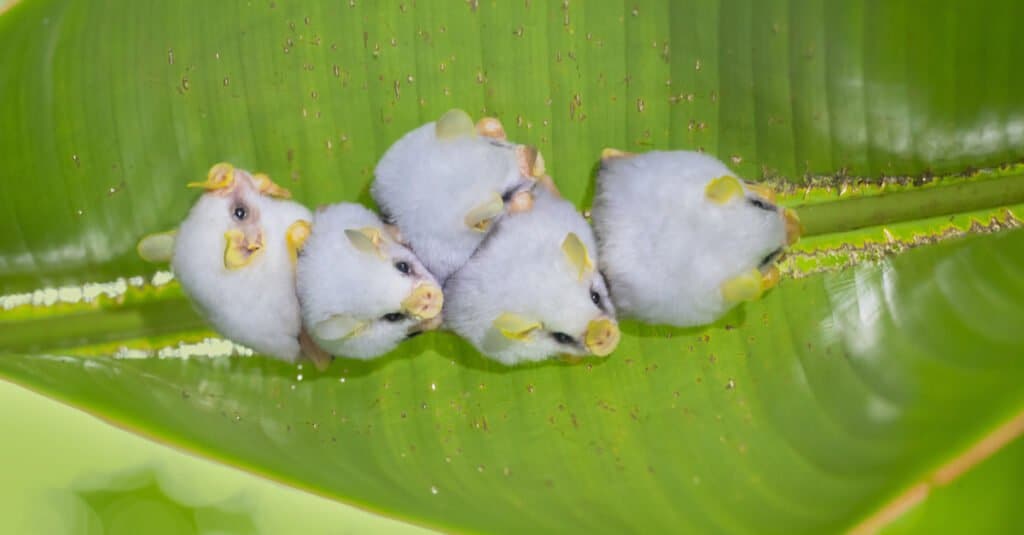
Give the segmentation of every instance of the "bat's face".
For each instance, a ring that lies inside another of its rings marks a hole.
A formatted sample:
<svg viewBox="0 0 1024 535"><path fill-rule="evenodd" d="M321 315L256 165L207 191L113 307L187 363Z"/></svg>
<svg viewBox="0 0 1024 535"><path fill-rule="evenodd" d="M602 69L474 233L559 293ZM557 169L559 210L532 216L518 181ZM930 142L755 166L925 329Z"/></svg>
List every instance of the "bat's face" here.
<svg viewBox="0 0 1024 535"><path fill-rule="evenodd" d="M651 322L683 326L710 323L740 302L755 299L778 281L779 273L775 265L787 245L798 239L801 228L795 213L777 206L772 190L740 180L723 164L710 156L686 151L656 152L634 155L612 151L604 155L593 210L594 227L600 238L602 268L610 283L613 296L622 312Z"/></svg>
<svg viewBox="0 0 1024 535"><path fill-rule="evenodd" d="M508 142L499 123L493 119L483 119L476 126L462 110L452 110L440 118L409 133L389 148L377 167L372 192L375 199L389 218L396 223L409 243L432 272L442 281L465 261L495 223L509 212L527 210L532 204L532 191L544 171L543 159L534 148Z"/></svg>
<svg viewBox="0 0 1024 535"><path fill-rule="evenodd" d="M746 268L734 276L724 279L719 287L724 304L730 304L758 298L764 290L776 285L779 278L779 271L775 264L784 252L786 246L796 242L803 230L795 211L779 207L775 202L775 193L767 187L745 182L730 174L724 174L708 181L704 188L704 196L708 203L710 212L717 212L721 218L731 218L735 227L751 229L750 238L739 243L735 254L739 259L736 263Z"/></svg>
<svg viewBox="0 0 1024 535"><path fill-rule="evenodd" d="M281 200L289 194L264 175L254 175L226 164L218 164L210 170L206 182L194 184L206 190L197 202L177 233L172 266L184 289L219 331L259 352L289 359L298 357L297 337L300 325L294 286L294 267L296 252L308 230L309 211L297 203Z"/></svg>
<svg viewBox="0 0 1024 535"><path fill-rule="evenodd" d="M443 294L435 279L409 249L394 239L375 215L359 205L343 203L324 208L315 215L312 233L299 256L298 285L305 324L315 342L331 354L355 358L371 358L390 351L402 340L438 326L443 302Z"/></svg>
<svg viewBox="0 0 1024 535"><path fill-rule="evenodd" d="M513 215L502 221L469 263L452 277L446 287L449 305L446 311L446 321L451 328L471 341L485 354L506 364L541 360L554 355L606 356L617 347L620 334L604 279L596 269L594 240L587 224L569 203L538 194L535 209L526 213Z"/></svg>

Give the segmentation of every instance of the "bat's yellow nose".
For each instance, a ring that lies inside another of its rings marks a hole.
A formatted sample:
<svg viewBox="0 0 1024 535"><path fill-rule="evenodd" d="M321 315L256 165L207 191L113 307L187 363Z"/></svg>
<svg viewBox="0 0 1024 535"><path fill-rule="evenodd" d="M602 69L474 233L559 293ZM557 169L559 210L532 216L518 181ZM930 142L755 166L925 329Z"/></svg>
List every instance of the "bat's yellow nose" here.
<svg viewBox="0 0 1024 535"><path fill-rule="evenodd" d="M605 356L611 353L617 346L620 340L620 332L616 322L608 318L600 318L602 319L593 320L589 323L584 338L584 344L588 351L597 356Z"/></svg>
<svg viewBox="0 0 1024 535"><path fill-rule="evenodd" d="M442 291L438 286L428 283L424 283L417 286L412 292L401 304L403 311L421 320L427 320L436 317L441 312L443 305L443 295Z"/></svg>
<svg viewBox="0 0 1024 535"><path fill-rule="evenodd" d="M231 229L225 233L225 240L224 263L225 268L229 270L235 270L249 265L263 250L264 246L262 232L246 233L239 229Z"/></svg>

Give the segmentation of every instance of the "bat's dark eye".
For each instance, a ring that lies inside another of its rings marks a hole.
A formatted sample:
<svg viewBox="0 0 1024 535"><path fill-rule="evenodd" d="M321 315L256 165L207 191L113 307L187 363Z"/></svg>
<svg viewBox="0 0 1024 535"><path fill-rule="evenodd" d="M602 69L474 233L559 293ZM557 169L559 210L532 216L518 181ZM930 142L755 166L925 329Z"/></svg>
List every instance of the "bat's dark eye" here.
<svg viewBox="0 0 1024 535"><path fill-rule="evenodd" d="M393 322L392 323L401 321L406 318L405 314L397 312L392 312L394 313L389 313L382 316L382 320L389 322Z"/></svg>
<svg viewBox="0 0 1024 535"><path fill-rule="evenodd" d="M558 343L566 345L573 345L576 343L575 339L568 335L564 333L560 332L555 332L551 335Z"/></svg>
<svg viewBox="0 0 1024 535"><path fill-rule="evenodd" d="M411 275L412 269L409 263L404 261L399 261L394 264L395 268L400 272L406 275Z"/></svg>
<svg viewBox="0 0 1024 535"><path fill-rule="evenodd" d="M601 304L601 297L597 292L592 290L590 293L590 297L592 301L595 305L600 306Z"/></svg>
<svg viewBox="0 0 1024 535"><path fill-rule="evenodd" d="M783 248L779 248L769 254L760 261L759 267L765 266L773 262L781 256L783 252Z"/></svg>
<svg viewBox="0 0 1024 535"><path fill-rule="evenodd" d="M232 214L235 219L240 221L245 220L248 215L248 211L246 207L241 205L238 205L233 208Z"/></svg>
<svg viewBox="0 0 1024 535"><path fill-rule="evenodd" d="M761 200L757 198L748 199L750 204L758 208L769 211L775 211L776 207L772 204Z"/></svg>

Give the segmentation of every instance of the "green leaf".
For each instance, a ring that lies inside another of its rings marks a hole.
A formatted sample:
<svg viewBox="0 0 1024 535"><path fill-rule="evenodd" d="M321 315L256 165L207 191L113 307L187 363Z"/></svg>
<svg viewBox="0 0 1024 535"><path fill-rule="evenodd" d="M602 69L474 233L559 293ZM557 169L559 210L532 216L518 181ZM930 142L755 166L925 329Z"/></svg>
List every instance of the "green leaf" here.
<svg viewBox="0 0 1024 535"><path fill-rule="evenodd" d="M1016 97L1024 46L1012 30L1024 7L1012 1L987 1L984 9L959 3L763 1L683 2L337 2L311 6L282 1L147 3L25 0L0 15L0 278L0 294L69 284L67 304L60 290L6 299L0 318L0 376L153 438L367 509L445 529L483 531L542 529L817 532L854 527L941 468L1024 409L1022 347L1024 232L996 232L1015 225L1024 193L1015 163L1024 157L1023 102ZM324 374L260 358L120 359L210 335L176 286L112 285L112 298L75 302L98 289L79 285L155 273L134 251L141 236L173 228L197 195L183 187L219 160L266 172L310 205L346 200L366 201L375 160L399 135L453 107L501 118L512 139L538 145L563 194L584 207L592 195L592 171L602 147L703 149L725 160L746 178L772 180L815 236L794 249L784 282L760 301L745 305L710 327L684 330L625 323L622 346L608 360L505 368L486 360L450 333L421 336L379 362L338 361ZM993 233L924 247L891 259L890 254L957 235Z"/></svg>

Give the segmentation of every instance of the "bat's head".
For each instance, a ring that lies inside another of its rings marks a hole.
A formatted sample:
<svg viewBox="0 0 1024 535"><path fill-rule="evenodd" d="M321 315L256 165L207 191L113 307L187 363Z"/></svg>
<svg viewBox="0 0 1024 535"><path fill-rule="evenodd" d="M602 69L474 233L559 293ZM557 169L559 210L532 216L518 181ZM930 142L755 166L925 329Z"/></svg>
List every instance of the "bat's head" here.
<svg viewBox="0 0 1024 535"><path fill-rule="evenodd" d="M535 148L508 142L500 123L494 118L484 118L476 126L463 110L451 110L438 119L409 133L389 148L376 168L376 177L371 191L375 200L387 216L396 223L409 243L432 272L442 281L465 261L495 223L509 212L527 210L532 204L532 190L545 172L543 159Z"/></svg>
<svg viewBox="0 0 1024 535"><path fill-rule="evenodd" d="M308 231L309 211L300 204L286 200L290 195L288 191L275 184L266 175L254 174L221 162L210 169L205 182L189 184L205 190L180 227L174 240L172 267L184 290L222 333L260 352L292 359L297 351L296 338L300 325L294 287L294 268L297 251ZM285 342L267 342L283 332L289 333Z"/></svg>
<svg viewBox="0 0 1024 535"><path fill-rule="evenodd" d="M311 234L302 250L298 266L298 289L306 328L315 342L332 355L368 359L390 351L402 340L438 326L443 302L442 290L434 278L411 251L397 240L374 213L357 204L341 203L323 208L315 214Z"/></svg>
<svg viewBox="0 0 1024 535"><path fill-rule="evenodd" d="M508 365L524 361L538 361L557 354L577 356L593 355L606 356L617 347L620 333L606 285L596 266L594 238L586 222L570 203L538 191L533 210L504 218L468 263L453 276L446 285L448 300L445 318L451 328L469 340L483 353Z"/></svg>

